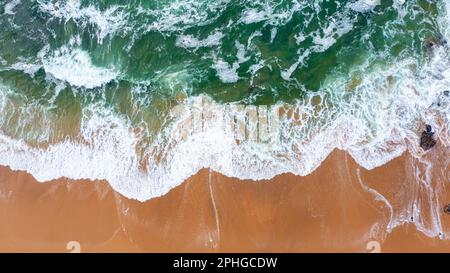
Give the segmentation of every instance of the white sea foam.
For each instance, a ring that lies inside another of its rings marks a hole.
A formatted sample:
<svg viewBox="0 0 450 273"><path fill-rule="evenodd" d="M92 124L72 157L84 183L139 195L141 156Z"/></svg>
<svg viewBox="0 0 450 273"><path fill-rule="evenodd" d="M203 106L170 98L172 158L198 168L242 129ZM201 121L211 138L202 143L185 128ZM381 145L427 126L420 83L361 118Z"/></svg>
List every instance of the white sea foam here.
<svg viewBox="0 0 450 273"><path fill-rule="evenodd" d="M235 63L231 65L227 62L221 59L217 59L213 65L212 67L216 70L217 75L223 83L233 83L238 81L239 77L237 73L237 69L239 68L239 64Z"/></svg>
<svg viewBox="0 0 450 273"><path fill-rule="evenodd" d="M49 50L46 48L40 53L42 64L46 72L50 74L56 79L67 82L72 85L78 87L92 88L101 86L104 84L109 82L117 77L118 73L111 69L99 67L94 65L88 53L85 51L77 47L77 42L72 41L68 45L60 48L54 52L46 53Z"/></svg>
<svg viewBox="0 0 450 273"><path fill-rule="evenodd" d="M366 12L372 10L378 5L380 5L381 1L379 0L358 0L358 1L350 3L347 5L353 10L359 12Z"/></svg>
<svg viewBox="0 0 450 273"><path fill-rule="evenodd" d="M440 11L441 13L447 15L445 16L440 16L438 19L441 31L448 41L450 41L450 1L443 1L442 5L440 5Z"/></svg>
<svg viewBox="0 0 450 273"><path fill-rule="evenodd" d="M12 65L11 66L12 69L16 70L20 70L27 74L32 75L33 75L41 68L41 64L31 63L24 61L26 62L18 62Z"/></svg>
<svg viewBox="0 0 450 273"><path fill-rule="evenodd" d="M154 30L162 32L181 31L193 26L199 26L206 25L216 19L225 8L230 1L231 0L203 1L196 1L177 0L171 1L166 5L163 5L163 7L158 9L148 9L140 8L139 13L147 15L156 18L156 20L152 22L147 26L146 25L147 30Z"/></svg>
<svg viewBox="0 0 450 273"><path fill-rule="evenodd" d="M248 24L257 23L261 21L266 20L272 13L272 11L270 9L259 11L255 9L250 9L245 11L244 10L243 16L242 14L241 20L244 24Z"/></svg>
<svg viewBox="0 0 450 273"><path fill-rule="evenodd" d="M236 41L235 44L237 51L236 58L238 59L231 65L225 61L217 57L212 67L216 70L217 75L223 83L233 83L238 81L239 77L237 71L241 64L249 60L249 57L246 56L246 50L244 45Z"/></svg>
<svg viewBox="0 0 450 273"><path fill-rule="evenodd" d="M329 48L336 43L336 40L353 29L353 20L346 16L336 19L332 18L328 23L328 25L324 28L312 33L313 41L316 45L315 52L321 52L325 51Z"/></svg>
<svg viewBox="0 0 450 273"><path fill-rule="evenodd" d="M9 15L13 15L15 14L14 10L16 6L20 4L22 2L19 0L9 0L9 1L4 7L4 13Z"/></svg>
<svg viewBox="0 0 450 273"><path fill-rule="evenodd" d="M176 44L177 46L186 48L191 49L189 48L197 49L203 47L210 47L220 45L221 41L221 40L224 36L223 32L217 31L210 35L204 39L199 39L197 38L192 35L181 35L177 37Z"/></svg>
<svg viewBox="0 0 450 273"><path fill-rule="evenodd" d="M299 55L297 61L288 68L288 69L281 71L281 77L285 80L290 80L290 78L293 72L297 69L300 64L304 64L304 63L306 59L310 55L311 51L310 49L307 49L303 51L301 55Z"/></svg>
<svg viewBox="0 0 450 273"><path fill-rule="evenodd" d="M285 80L290 80L291 76L298 67L304 65L311 54L315 52L323 52L327 50L336 43L338 39L352 30L355 22L356 18L353 16L347 10L343 12L338 12L332 16L325 22L323 27L307 34L307 35L301 32L295 35L296 44L300 44L308 38L312 38L313 44L315 45L307 48L301 47L297 50L297 60L286 69L286 68L281 71L281 77ZM321 11L320 7L316 5L315 12L318 13Z"/></svg>
<svg viewBox="0 0 450 273"><path fill-rule="evenodd" d="M60 19L66 22L72 20L84 27L88 24L94 24L98 30L97 37L100 43L108 35L118 31L126 22L125 13L121 10L119 6L112 6L103 11L91 5L84 7L82 7L80 0L70 0L62 2L43 0L38 0L40 10L51 15L53 19Z"/></svg>
<svg viewBox="0 0 450 273"><path fill-rule="evenodd" d="M264 25L270 25L274 26L283 25L289 22L292 18L294 14L311 5L308 1L294 1L287 7L279 8L279 2L270 0L271 1L253 1L249 3L250 7L244 10L241 15L239 22L245 24L252 24L262 22L264 22Z"/></svg>

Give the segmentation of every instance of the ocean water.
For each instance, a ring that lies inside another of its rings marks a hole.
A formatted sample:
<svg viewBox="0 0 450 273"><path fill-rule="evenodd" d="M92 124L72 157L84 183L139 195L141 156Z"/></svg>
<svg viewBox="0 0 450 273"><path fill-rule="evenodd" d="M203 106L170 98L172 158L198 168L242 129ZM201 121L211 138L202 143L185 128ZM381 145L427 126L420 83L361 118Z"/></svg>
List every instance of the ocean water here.
<svg viewBox="0 0 450 273"><path fill-rule="evenodd" d="M106 179L120 194L143 201L163 195L203 168L209 168L229 176L252 180L268 179L282 173L306 175L315 170L333 149L344 149L364 168L371 169L382 165L408 151L419 159L426 153L418 144L425 124L431 125L436 136L448 153L450 129L449 109L450 71L450 0L348 0L338 1L316 0L95 0L0 0L0 164L27 171L41 182L63 177L78 179Z"/></svg>

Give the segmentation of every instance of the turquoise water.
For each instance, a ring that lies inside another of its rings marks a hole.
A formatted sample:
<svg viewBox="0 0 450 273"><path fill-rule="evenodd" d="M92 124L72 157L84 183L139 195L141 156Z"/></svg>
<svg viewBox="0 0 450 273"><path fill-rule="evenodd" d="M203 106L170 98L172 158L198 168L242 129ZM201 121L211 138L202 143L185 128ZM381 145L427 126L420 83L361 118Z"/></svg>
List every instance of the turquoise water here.
<svg viewBox="0 0 450 273"><path fill-rule="evenodd" d="M448 106L444 92L448 85L448 1L409 0L290 1L174 0L133 1L91 0L3 0L0 4L0 142L1 164L29 171L41 182L63 176L74 178L107 179L114 188L126 196L143 200L163 194L202 168L211 168L231 176L255 179L269 178L284 172L306 175L316 168L334 148L347 150L363 167L372 168L381 165L407 150L420 153L420 149L413 145L424 123L448 134Z"/></svg>

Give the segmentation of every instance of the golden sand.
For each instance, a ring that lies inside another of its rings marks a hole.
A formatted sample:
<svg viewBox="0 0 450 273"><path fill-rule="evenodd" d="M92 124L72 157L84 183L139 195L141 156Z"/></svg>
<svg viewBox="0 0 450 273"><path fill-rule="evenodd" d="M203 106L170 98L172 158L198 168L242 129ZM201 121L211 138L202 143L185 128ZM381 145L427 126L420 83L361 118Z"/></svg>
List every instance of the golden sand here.
<svg viewBox="0 0 450 273"><path fill-rule="evenodd" d="M381 252L401 252L435 251L450 252L450 240L429 237L418 231L413 222L403 224L388 232L387 227L392 214L410 213L412 203L422 203L421 216L413 221L427 221L429 208L425 203L427 191L414 178L417 171L413 158L407 154L369 172L358 166L348 154L335 150L315 172L303 178L289 174L281 175L269 181L243 181L206 170L201 171L164 196L143 202L128 199L113 191L105 181L75 181L64 179L40 184L29 174L14 171L0 166L0 252L70 252L65 248L70 240L79 242L82 252L303 252L367 252L368 244L376 250L378 242ZM448 166L438 166L446 154L437 152L429 155L434 160L432 188L436 194L433 198L444 204L450 202L448 179ZM450 235L450 217L441 210L440 218L443 232ZM392 210L376 193L380 193L392 206Z"/></svg>

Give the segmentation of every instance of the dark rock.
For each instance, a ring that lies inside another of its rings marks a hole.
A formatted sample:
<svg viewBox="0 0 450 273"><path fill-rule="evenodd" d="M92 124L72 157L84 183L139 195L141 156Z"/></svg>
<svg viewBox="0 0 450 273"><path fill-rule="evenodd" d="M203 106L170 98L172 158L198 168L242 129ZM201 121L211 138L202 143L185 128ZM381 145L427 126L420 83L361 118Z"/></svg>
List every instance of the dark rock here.
<svg viewBox="0 0 450 273"><path fill-rule="evenodd" d="M427 48L433 48L435 46L435 42L434 39L429 39L425 42L427 43L425 44Z"/></svg>
<svg viewBox="0 0 450 273"><path fill-rule="evenodd" d="M443 93L444 95L448 97L450 93L450 91L449 90L445 90Z"/></svg>
<svg viewBox="0 0 450 273"><path fill-rule="evenodd" d="M445 211L443 212L450 215L450 203L446 205L443 210Z"/></svg>
<svg viewBox="0 0 450 273"><path fill-rule="evenodd" d="M434 132L432 132L432 128L430 125L426 125L426 129L422 132L420 140L420 145L424 150L428 150L434 147L436 144L437 143L435 139L434 138Z"/></svg>
<svg viewBox="0 0 450 273"><path fill-rule="evenodd" d="M425 46L428 50L432 50L436 47L440 46L444 46L446 45L446 41L443 39L439 37L432 36L425 40Z"/></svg>

